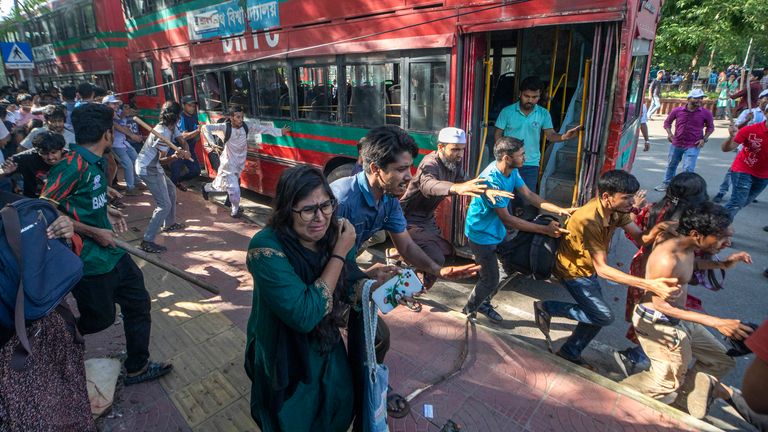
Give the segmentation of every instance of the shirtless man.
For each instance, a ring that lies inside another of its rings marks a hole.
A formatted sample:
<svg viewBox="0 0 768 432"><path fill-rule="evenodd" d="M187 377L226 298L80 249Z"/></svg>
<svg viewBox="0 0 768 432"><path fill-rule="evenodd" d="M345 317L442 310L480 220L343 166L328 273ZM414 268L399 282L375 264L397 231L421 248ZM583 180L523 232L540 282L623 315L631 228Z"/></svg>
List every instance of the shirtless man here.
<svg viewBox="0 0 768 432"><path fill-rule="evenodd" d="M736 319L725 319L686 309L687 284L682 286L680 294L665 301L648 291L635 308L633 322L641 345L651 362L651 369L629 377L622 382L648 396L669 401L673 392L678 393L672 404L698 418L704 418L714 396L728 401L732 390L718 381L736 364L726 353L728 349L704 326L715 328L725 336L739 340L747 337L753 330ZM705 202L688 211L681 217L678 230L679 236L673 237L666 235L659 238L647 262L646 278L676 278L681 281L689 281L693 275L696 250L713 254L730 245L733 230L728 212L721 206L709 202ZM725 262L732 266L739 262L752 263L751 256L743 251L730 256ZM695 359L692 369L687 367Z"/></svg>

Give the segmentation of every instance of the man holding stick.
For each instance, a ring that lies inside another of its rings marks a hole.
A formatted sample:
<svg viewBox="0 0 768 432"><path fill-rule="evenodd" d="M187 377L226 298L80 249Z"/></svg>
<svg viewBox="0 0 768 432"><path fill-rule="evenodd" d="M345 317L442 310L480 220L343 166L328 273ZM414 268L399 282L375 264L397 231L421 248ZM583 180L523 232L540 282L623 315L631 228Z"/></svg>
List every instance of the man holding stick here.
<svg viewBox="0 0 768 432"><path fill-rule="evenodd" d="M178 119L180 110L176 102L165 102L160 114L161 123L151 130L136 160L135 164L136 172L149 189L155 201L156 205L140 246L143 251L150 253L159 253L164 252L168 249L154 242L156 236L161 227L166 232L176 231L185 228L184 224L175 222L176 197L175 186L171 180L165 173L161 164L176 159L189 159L190 155L177 127ZM172 156L166 156L170 147L175 151ZM172 140L177 140L183 149L173 144ZM143 122L138 122L142 126L147 124Z"/></svg>
<svg viewBox="0 0 768 432"><path fill-rule="evenodd" d="M172 370L172 364L149 361L149 344L151 327L150 298L144 284L142 272L124 251L115 247L115 231L121 232L127 229L124 217L118 210L110 208L107 204L106 163L102 157L111 147L113 136L112 126L113 112L108 107L98 104L86 104L73 110L72 121L78 145L72 145L65 159L52 167L40 198L51 201L61 212L74 219L75 231L83 237L83 249L81 253L84 276L72 290L80 313L78 328L83 335L103 331L115 322L115 302L121 306L127 353L125 385L131 385L159 378Z"/></svg>

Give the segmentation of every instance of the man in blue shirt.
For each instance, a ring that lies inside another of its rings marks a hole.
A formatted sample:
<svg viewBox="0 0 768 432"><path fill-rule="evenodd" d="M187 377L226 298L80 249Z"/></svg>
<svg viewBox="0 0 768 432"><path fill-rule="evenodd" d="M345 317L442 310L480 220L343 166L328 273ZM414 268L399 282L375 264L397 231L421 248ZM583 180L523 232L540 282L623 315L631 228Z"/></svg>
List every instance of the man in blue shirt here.
<svg viewBox="0 0 768 432"><path fill-rule="evenodd" d="M543 234L556 238L567 231L560 228L558 222L553 222L548 225L535 224L511 215L508 209L508 198L497 197L494 204L487 196L483 195L472 199L466 215L465 232L476 261L480 265L479 278L463 310L473 320L477 312L484 314L494 323L499 323L504 319L491 304L491 300L498 290L499 282L499 273L496 252L497 246L504 241L508 228ZM566 209L547 202L528 188L519 173L519 168L523 166L526 153L523 142L517 138L501 137L494 145L495 160L480 174L480 178L484 178L490 188L515 192L537 208L560 215L568 215L574 209Z"/></svg>
<svg viewBox="0 0 768 432"><path fill-rule="evenodd" d="M400 255L417 270L437 276L449 278L459 278L473 276L478 270L475 264L452 267L442 267L433 261L414 241L406 230L407 224L398 197L404 194L411 179L411 169L418 150L415 141L402 129L396 126L384 126L371 129L362 141L363 172L334 181L331 188L338 203L336 217L348 219L354 226L356 235L355 249L377 232L383 229L389 233ZM349 314L348 329L348 349L356 390L361 392L364 373L365 349L362 318L362 313L352 309ZM388 399L388 409L393 416L406 409L407 403L399 395L389 394ZM379 318L382 337L377 337L377 345L389 347L388 332L383 320ZM379 361L383 361L387 349L382 349ZM360 401L358 397L355 412L360 412ZM354 430L358 430L360 419L356 419Z"/></svg>
<svg viewBox="0 0 768 432"><path fill-rule="evenodd" d="M182 108L178 128L182 132L181 136L188 144L191 156L191 160L185 159L176 159L171 162L170 167L170 178L177 188L183 191L188 190L183 182L199 177L201 168L198 159L195 148L199 140L200 130L197 115L197 102L195 98L191 96L184 96L181 100ZM186 166L187 172L182 175L182 171Z"/></svg>
<svg viewBox="0 0 768 432"><path fill-rule="evenodd" d="M573 128L561 135L554 131L550 113L544 108L538 105L541 95L542 84L536 77L526 77L520 84L519 101L506 107L501 111L495 123L496 128L494 138L496 142L503 136L516 138L524 142L526 160L523 166L519 168L519 173L523 180L530 190L537 191L539 169L541 156L540 143L541 132L543 131L547 140L551 142L567 141L575 136L581 128L581 125Z"/></svg>

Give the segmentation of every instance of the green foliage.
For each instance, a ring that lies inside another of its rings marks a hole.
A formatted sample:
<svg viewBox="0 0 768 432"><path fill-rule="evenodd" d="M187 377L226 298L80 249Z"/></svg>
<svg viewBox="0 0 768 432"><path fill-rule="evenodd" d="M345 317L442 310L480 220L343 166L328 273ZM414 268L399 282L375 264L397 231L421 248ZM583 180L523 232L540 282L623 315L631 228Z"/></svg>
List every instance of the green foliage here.
<svg viewBox="0 0 768 432"><path fill-rule="evenodd" d="M698 66L707 66L710 55L714 48L713 66L721 71L731 63L743 64L750 38L755 38L751 49L755 56L755 67L768 66L768 37L765 16L765 0L740 0L731 2L720 0L666 0L662 7L655 46L653 62L667 69L686 70L690 67L692 59L699 50Z"/></svg>
<svg viewBox="0 0 768 432"><path fill-rule="evenodd" d="M47 0L17 0L15 3L15 8L11 10L10 14L4 17L0 21L0 37L2 37L17 32L20 24L23 24L31 18L48 12Z"/></svg>

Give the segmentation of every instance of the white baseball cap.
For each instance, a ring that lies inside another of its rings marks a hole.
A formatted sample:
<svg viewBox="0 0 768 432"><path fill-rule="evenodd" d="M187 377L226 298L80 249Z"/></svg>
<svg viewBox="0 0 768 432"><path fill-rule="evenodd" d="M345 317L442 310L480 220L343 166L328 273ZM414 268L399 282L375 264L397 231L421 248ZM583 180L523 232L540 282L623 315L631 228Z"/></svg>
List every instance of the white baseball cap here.
<svg viewBox="0 0 768 432"><path fill-rule="evenodd" d="M438 137L438 142L445 144L465 144L467 143L465 131L461 129L453 127L447 127L440 130Z"/></svg>
<svg viewBox="0 0 768 432"><path fill-rule="evenodd" d="M768 95L768 89L767 89L765 90L764 90L760 93L758 98L767 97Z"/></svg>
<svg viewBox="0 0 768 432"><path fill-rule="evenodd" d="M687 96L687 98L701 98L705 97L705 93L700 89L692 89Z"/></svg>
<svg viewBox="0 0 768 432"><path fill-rule="evenodd" d="M102 104L106 104L117 103L121 104L123 103L120 99L113 95L106 95L102 100Z"/></svg>

